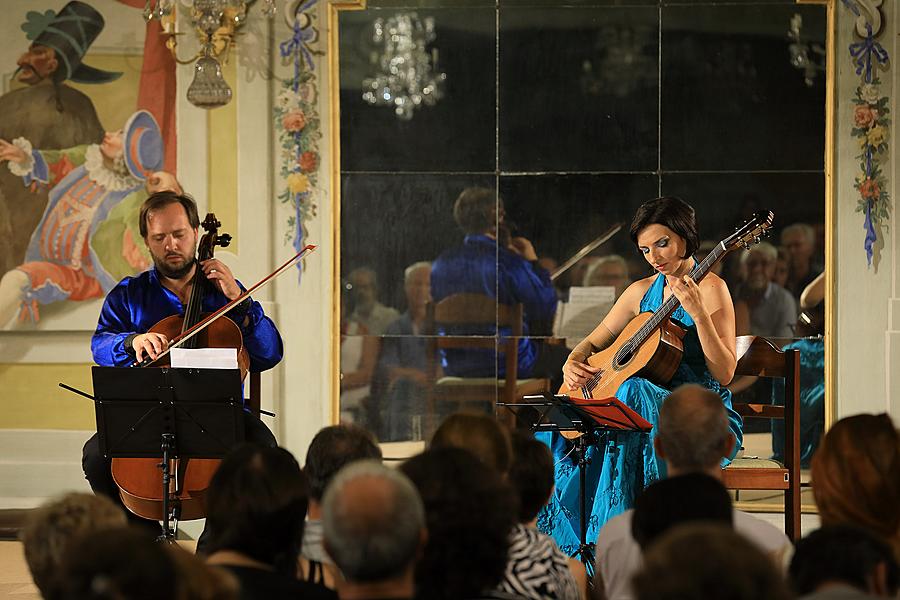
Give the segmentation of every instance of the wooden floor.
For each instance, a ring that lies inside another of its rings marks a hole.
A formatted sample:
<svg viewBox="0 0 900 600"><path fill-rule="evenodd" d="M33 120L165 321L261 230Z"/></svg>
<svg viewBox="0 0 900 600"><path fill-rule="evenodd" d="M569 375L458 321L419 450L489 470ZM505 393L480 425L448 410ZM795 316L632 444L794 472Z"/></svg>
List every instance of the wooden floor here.
<svg viewBox="0 0 900 600"><path fill-rule="evenodd" d="M14 541L0 541L0 598L8 598L18 600L40 600L41 596L37 588L33 583L26 564L21 543Z"/></svg>

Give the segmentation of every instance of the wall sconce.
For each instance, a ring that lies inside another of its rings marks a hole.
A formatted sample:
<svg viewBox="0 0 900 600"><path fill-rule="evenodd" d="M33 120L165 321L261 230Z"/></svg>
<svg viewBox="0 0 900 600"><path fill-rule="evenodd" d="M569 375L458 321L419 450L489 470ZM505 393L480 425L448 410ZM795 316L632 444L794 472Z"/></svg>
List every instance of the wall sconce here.
<svg viewBox="0 0 900 600"><path fill-rule="evenodd" d="M162 27L162 35L167 36L166 45L176 62L180 64L194 64L194 78L187 91L187 99L196 106L208 109L223 106L231 100L232 91L222 75L221 64L227 61L229 51L235 43L235 38L246 21L248 10L258 0L180 0L189 11L191 25L198 37L200 49L196 55L185 60L177 56L177 36L182 35L176 28L176 0L146 0L143 15L146 21L158 20ZM272 18L276 11L276 0L263 0L262 12L265 17Z"/></svg>

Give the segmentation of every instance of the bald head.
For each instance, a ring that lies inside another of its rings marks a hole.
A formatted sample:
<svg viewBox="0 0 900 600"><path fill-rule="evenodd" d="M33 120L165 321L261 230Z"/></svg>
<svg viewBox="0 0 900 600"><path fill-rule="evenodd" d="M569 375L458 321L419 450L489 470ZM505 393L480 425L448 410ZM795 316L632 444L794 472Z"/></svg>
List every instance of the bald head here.
<svg viewBox="0 0 900 600"><path fill-rule="evenodd" d="M425 526L424 508L418 492L406 476L375 461L359 461L346 467L339 472L327 489L323 501L324 543L327 551L348 581L358 583L369 583L390 579L401 575L412 566L423 538Z"/></svg>
<svg viewBox="0 0 900 600"><path fill-rule="evenodd" d="M671 475L696 471L717 471L721 458L730 455L735 440L729 429L727 417L721 396L702 386L690 384L679 387L665 399L660 410L657 438L655 442L657 450L666 461Z"/></svg>

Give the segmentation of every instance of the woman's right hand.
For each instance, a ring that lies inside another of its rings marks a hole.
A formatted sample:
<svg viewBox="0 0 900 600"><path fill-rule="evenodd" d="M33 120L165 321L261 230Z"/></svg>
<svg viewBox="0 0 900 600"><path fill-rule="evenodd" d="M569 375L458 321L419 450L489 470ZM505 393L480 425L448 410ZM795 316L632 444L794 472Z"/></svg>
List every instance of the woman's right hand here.
<svg viewBox="0 0 900 600"><path fill-rule="evenodd" d="M6 140L0 139L0 162L7 161L18 163L23 163L27 161L28 157L24 150Z"/></svg>
<svg viewBox="0 0 900 600"><path fill-rule="evenodd" d="M562 370L566 386L570 389L576 389L583 386L591 377L601 370L584 362L577 361L570 358L565 363Z"/></svg>
<svg viewBox="0 0 900 600"><path fill-rule="evenodd" d="M147 333L138 335L132 339L132 346L135 352L136 362L141 363L144 359L144 355L154 360L168 347L169 341L165 335L154 332Z"/></svg>

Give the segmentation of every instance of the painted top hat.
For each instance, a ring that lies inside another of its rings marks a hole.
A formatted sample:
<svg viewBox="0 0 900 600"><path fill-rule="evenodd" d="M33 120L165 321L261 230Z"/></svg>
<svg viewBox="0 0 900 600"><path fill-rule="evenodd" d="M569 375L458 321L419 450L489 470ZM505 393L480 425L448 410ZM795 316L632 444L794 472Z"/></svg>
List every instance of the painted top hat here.
<svg viewBox="0 0 900 600"><path fill-rule="evenodd" d="M159 127L152 114L145 110L139 110L130 117L123 128L123 151L125 163L131 175L141 181L145 181L152 173L162 168L164 157L164 145Z"/></svg>
<svg viewBox="0 0 900 600"><path fill-rule="evenodd" d="M88 49L103 29L105 23L101 14L88 4L76 0L68 3L57 13L51 10L41 13L30 10L26 15L26 21L21 27L33 44L52 48L60 65L53 74L54 81L59 83L68 79L78 83L105 83L119 78L123 73L102 70L83 64L82 60Z"/></svg>

